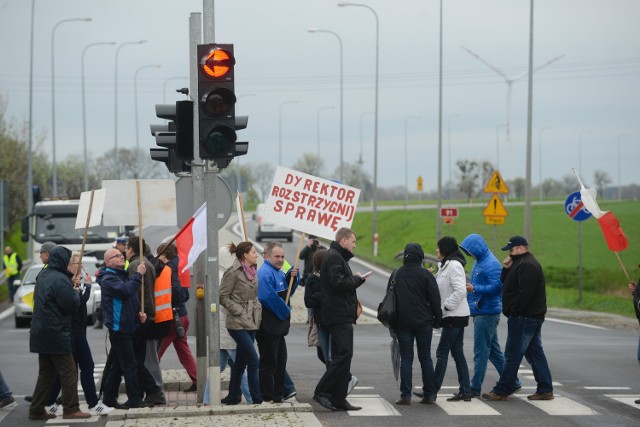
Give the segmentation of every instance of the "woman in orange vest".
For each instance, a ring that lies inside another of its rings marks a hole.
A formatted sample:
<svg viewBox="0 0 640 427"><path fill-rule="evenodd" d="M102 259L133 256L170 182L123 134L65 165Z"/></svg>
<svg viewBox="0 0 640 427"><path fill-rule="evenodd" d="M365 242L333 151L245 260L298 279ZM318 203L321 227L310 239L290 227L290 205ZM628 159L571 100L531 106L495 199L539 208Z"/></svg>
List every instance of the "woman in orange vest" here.
<svg viewBox="0 0 640 427"><path fill-rule="evenodd" d="M162 286L166 286L167 282L170 283L171 291L171 301L172 309L176 311L181 321L184 332L183 336L179 337L176 332L175 322L171 322L169 335L165 337L158 351L158 358L161 359L168 346L173 344L180 362L187 372L193 384L185 391L194 393L197 389L197 372L196 363L188 344L187 339L187 333L189 326L189 318L185 303L189 298L189 289L182 286L179 280L178 268L179 258L177 254L177 249L174 243L168 244L164 243L159 246L157 250L159 254L158 259L166 265L156 280L156 292L158 292L159 281L161 281ZM158 295L156 298L156 317L158 314Z"/></svg>

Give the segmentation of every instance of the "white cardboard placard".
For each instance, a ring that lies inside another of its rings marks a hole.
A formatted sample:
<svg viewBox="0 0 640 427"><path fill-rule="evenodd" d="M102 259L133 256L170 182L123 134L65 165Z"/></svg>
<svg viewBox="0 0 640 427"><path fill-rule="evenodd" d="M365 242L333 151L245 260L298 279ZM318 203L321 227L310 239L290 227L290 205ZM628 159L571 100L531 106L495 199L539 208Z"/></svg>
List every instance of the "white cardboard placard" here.
<svg viewBox="0 0 640 427"><path fill-rule="evenodd" d="M93 190L94 195L93 198L93 205L91 209L91 215L89 223L89 227L97 226L101 224L106 194L106 190L102 189ZM91 201L91 191L81 193L78 212L75 225L75 229L82 229L86 227L87 216L89 212L89 208Z"/></svg>
<svg viewBox="0 0 640 427"><path fill-rule="evenodd" d="M142 217L142 226L155 225L177 226L177 221L175 184L173 180L151 179L143 180L102 180L102 187L107 191L104 205L103 222L104 226L117 225L137 225L139 221L136 182L140 182L140 190Z"/></svg>

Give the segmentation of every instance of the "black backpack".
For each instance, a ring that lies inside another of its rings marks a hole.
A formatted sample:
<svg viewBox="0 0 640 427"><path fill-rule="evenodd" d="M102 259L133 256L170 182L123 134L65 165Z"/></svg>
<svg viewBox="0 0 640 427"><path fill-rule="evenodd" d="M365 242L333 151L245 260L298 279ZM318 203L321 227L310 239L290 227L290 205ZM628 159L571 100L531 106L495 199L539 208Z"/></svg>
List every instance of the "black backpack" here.
<svg viewBox="0 0 640 427"><path fill-rule="evenodd" d="M397 316L396 297L394 289L395 287L395 278L397 271L397 269L392 272L390 279L390 284L382 301L378 307L377 314L377 318L386 328L392 328L395 324L397 320Z"/></svg>

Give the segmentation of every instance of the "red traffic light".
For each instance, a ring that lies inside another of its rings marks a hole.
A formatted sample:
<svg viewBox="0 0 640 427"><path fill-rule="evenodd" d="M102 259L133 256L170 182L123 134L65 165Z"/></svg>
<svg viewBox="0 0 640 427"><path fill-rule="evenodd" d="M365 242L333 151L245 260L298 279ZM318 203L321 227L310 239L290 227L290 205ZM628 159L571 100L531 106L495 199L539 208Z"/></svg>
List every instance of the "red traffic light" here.
<svg viewBox="0 0 640 427"><path fill-rule="evenodd" d="M207 56L203 57L201 62L202 70L208 77L218 79L226 76L235 64L235 59L231 53L219 48L214 48L209 52Z"/></svg>

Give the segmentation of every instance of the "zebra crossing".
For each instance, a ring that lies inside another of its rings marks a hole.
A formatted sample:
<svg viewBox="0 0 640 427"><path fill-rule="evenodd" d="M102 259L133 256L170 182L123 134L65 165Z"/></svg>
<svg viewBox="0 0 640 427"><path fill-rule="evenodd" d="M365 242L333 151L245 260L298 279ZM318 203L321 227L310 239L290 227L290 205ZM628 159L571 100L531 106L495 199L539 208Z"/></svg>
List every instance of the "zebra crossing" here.
<svg viewBox="0 0 640 427"><path fill-rule="evenodd" d="M554 390L555 399L550 401L530 401L525 397L535 391L535 387L523 387L524 393L512 395L509 402L492 402L479 398L475 398L470 402L446 402L447 389L451 389L452 393L458 390L457 386L444 386L441 391L439 398L434 405L450 416L500 416L514 409L513 400L519 405L523 402L550 416L597 416L601 413L587 405L584 400L589 400L592 395L585 396L585 399L580 402L566 396L562 391ZM362 407L361 411L351 411L347 413L353 417L380 416L402 416L400 408L374 392L373 387L356 387L348 399L351 404ZM640 411L640 405L634 403L640 395L607 393L597 396L603 396L630 406ZM631 387L582 387L586 391L630 391Z"/></svg>

